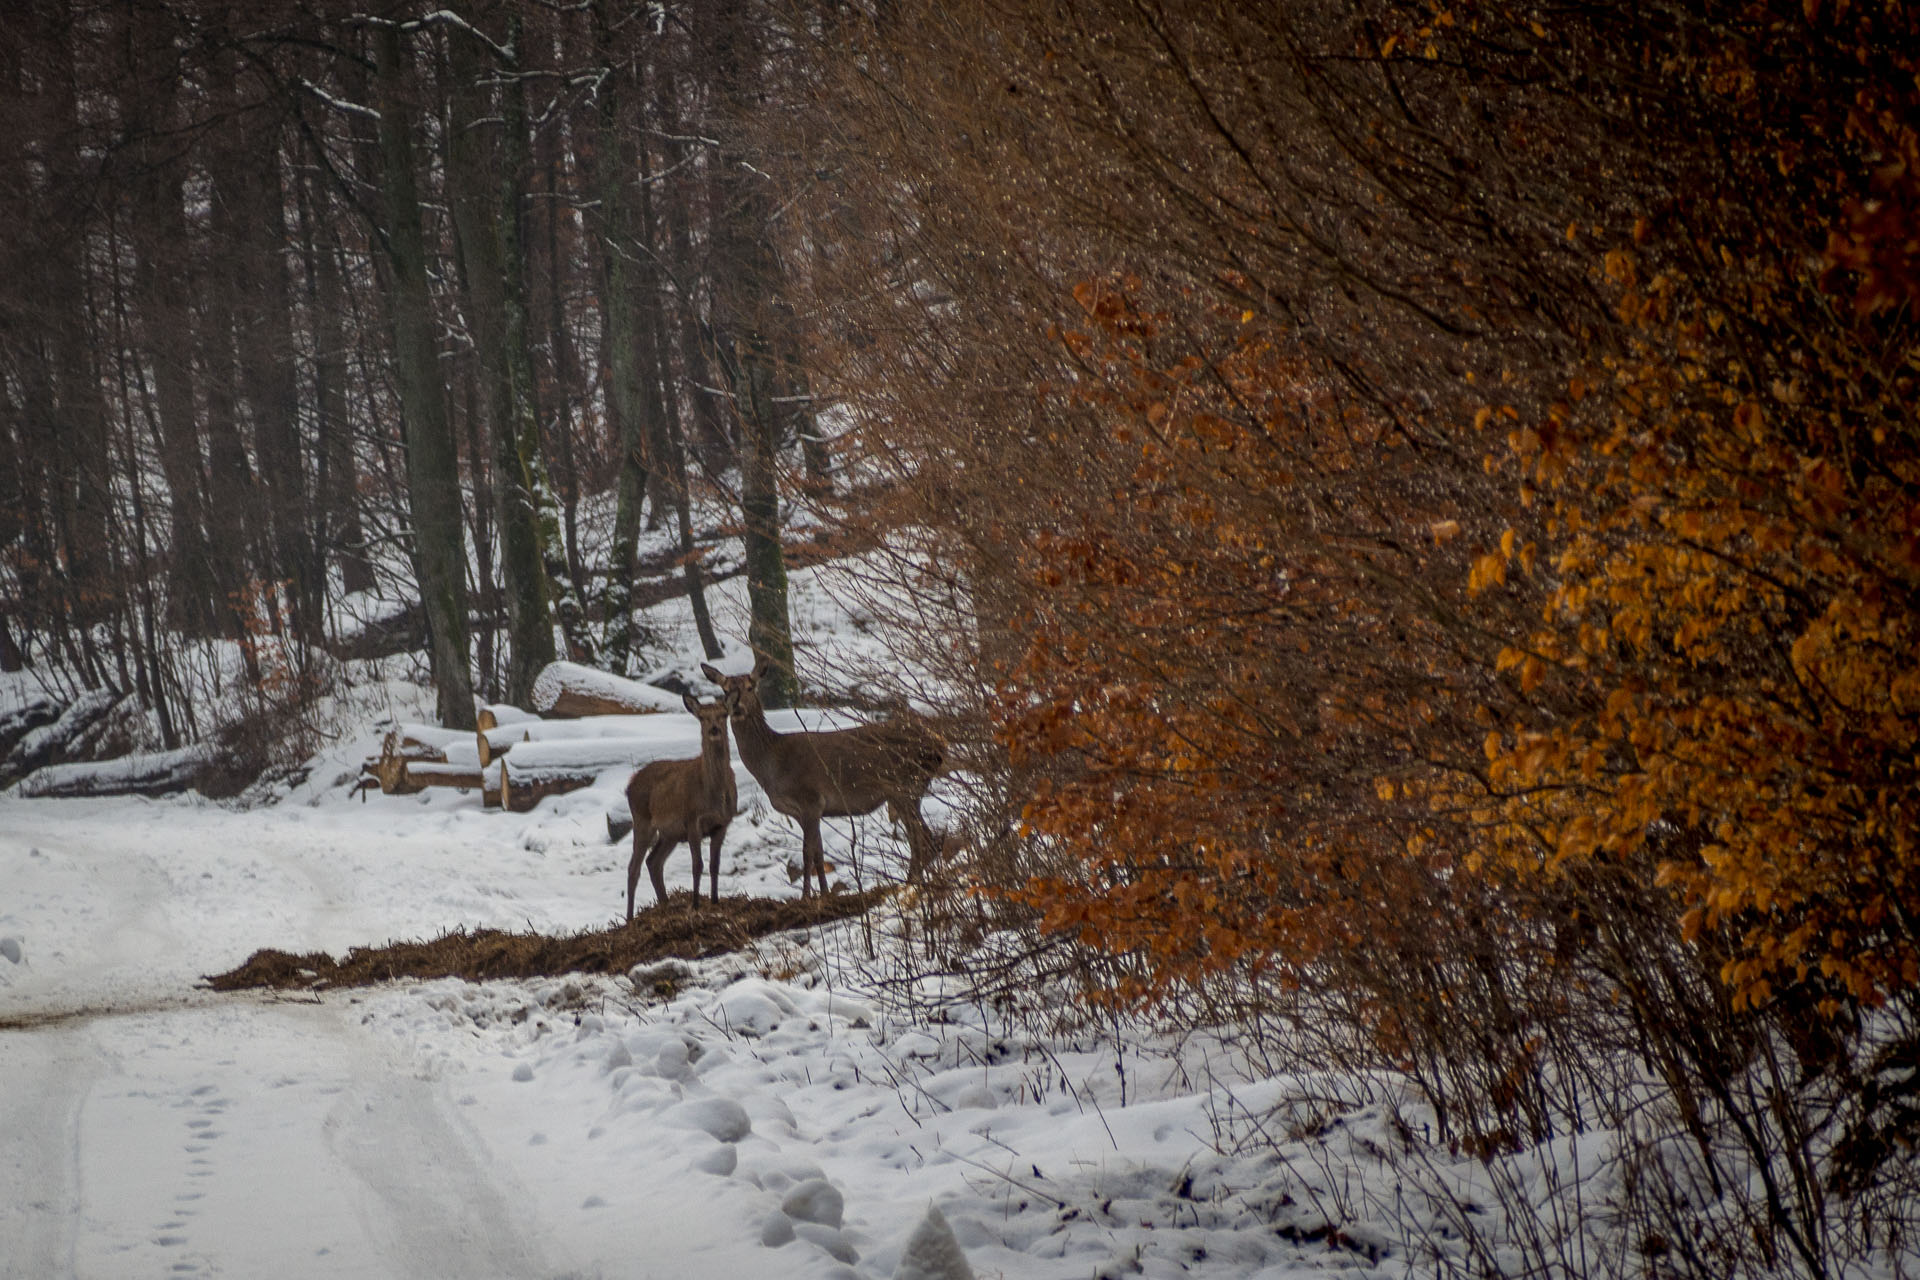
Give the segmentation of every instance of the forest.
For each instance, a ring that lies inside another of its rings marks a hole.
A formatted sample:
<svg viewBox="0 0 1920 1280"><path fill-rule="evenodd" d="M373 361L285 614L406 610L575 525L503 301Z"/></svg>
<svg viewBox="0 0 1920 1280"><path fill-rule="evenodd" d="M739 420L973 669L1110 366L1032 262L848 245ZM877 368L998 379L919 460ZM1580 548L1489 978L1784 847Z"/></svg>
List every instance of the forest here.
<svg viewBox="0 0 1920 1280"><path fill-rule="evenodd" d="M1561 0L706 0L458 0L443 8L390 0L21 0L0 14L0 669L31 675L52 706L108 706L95 755L215 746L226 795L312 754L316 708L365 659L413 653L446 728L473 728L476 703L521 705L555 659L643 678L661 655L636 613L648 601L689 598L708 659L722 652L706 588L744 575L767 705L920 706L966 766L964 822L920 894L931 966L992 993L1062 978L1095 1007L1232 1031L1275 1063L1405 1075L1424 1092L1452 1149L1488 1160L1604 1127L1638 1135L1621 1178L1630 1257L1570 1262L1564 1232L1514 1274L1853 1275L1903 1255L1920 1218L1920 220L1920 12L1895 0ZM891 663L856 680L794 645L788 568L856 556L884 610Z"/></svg>

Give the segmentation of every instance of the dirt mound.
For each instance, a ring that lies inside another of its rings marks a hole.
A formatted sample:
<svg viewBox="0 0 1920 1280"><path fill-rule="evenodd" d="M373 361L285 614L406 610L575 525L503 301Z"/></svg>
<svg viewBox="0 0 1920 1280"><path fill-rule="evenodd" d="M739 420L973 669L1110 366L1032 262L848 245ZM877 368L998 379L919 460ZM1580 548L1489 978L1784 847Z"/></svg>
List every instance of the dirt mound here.
<svg viewBox="0 0 1920 1280"><path fill-rule="evenodd" d="M875 890L862 894L834 894L802 901L745 897L729 898L693 909L689 895L675 896L665 905L638 912L628 925L558 937L493 930L456 930L433 939L353 949L342 962L322 953L296 955L272 949L259 950L238 968L206 979L214 990L364 986L400 978L461 977L472 981L581 973L623 973L635 965L671 958L694 959L742 949L755 939L768 934L817 925L865 913L889 891Z"/></svg>

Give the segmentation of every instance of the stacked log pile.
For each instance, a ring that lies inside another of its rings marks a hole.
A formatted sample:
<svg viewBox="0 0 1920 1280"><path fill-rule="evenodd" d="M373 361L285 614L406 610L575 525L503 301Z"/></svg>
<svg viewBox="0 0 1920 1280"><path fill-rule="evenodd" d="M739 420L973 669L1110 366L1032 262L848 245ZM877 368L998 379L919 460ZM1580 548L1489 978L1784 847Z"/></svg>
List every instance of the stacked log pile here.
<svg viewBox="0 0 1920 1280"><path fill-rule="evenodd" d="M588 787L609 770L628 771L658 755L658 736L640 737L631 718L680 707L678 695L565 661L545 668L532 690L536 712L502 705L482 708L473 732L416 724L399 724L386 735L380 755L364 762L361 789L402 796L441 786L481 791L485 807L527 813L543 799Z"/></svg>

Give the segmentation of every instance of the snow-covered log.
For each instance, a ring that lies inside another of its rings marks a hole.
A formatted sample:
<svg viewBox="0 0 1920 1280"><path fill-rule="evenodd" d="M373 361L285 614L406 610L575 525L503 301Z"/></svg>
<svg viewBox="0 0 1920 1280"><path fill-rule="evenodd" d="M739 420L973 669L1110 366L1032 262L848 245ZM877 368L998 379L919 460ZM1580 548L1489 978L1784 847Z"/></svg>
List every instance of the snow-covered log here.
<svg viewBox="0 0 1920 1280"><path fill-rule="evenodd" d="M214 745L201 743L169 751L134 754L106 761L43 766L23 779L15 789L20 796L42 798L62 798L137 795L155 796L177 792L194 785L218 756Z"/></svg>
<svg viewBox="0 0 1920 1280"><path fill-rule="evenodd" d="M579 719L545 720L534 718L499 726L477 733L475 738L481 764L485 764L525 743L537 743L602 739L624 739L656 736L658 720L650 714L644 717L633 715L600 715Z"/></svg>
<svg viewBox="0 0 1920 1280"><path fill-rule="evenodd" d="M522 813L529 812L543 800L552 796L583 789L594 784L600 775L592 771L572 774L548 773L515 782L511 768L503 768L500 795L502 808L509 812ZM508 758L502 758L502 766L508 765Z"/></svg>
<svg viewBox="0 0 1920 1280"><path fill-rule="evenodd" d="M471 746L471 732L464 730L443 728L439 726L415 723L401 723L388 735L399 751L411 759L447 759L449 748Z"/></svg>
<svg viewBox="0 0 1920 1280"><path fill-rule="evenodd" d="M523 743L498 759L502 769L502 806L513 812L528 812L544 798L584 788L610 772L625 774L652 760L690 755L669 738L589 738Z"/></svg>
<svg viewBox="0 0 1920 1280"><path fill-rule="evenodd" d="M537 677L531 694L532 710L544 717L567 718L621 714L641 714L658 711L680 709L679 695L641 682L627 679L573 662L561 661L547 665Z"/></svg>
<svg viewBox="0 0 1920 1280"><path fill-rule="evenodd" d="M537 715L506 704L493 704L478 708L476 715L476 725L478 730L483 732L495 728L539 719Z"/></svg>
<svg viewBox="0 0 1920 1280"><path fill-rule="evenodd" d="M50 764L63 762L68 749L112 712L121 697L110 689L99 689L84 694L67 707L53 722L27 732L18 740L0 768L0 785Z"/></svg>
<svg viewBox="0 0 1920 1280"><path fill-rule="evenodd" d="M447 763L427 761L412 761L405 764L405 779L411 790L416 791L432 787L451 787L463 790L480 790L485 808L496 808L501 806L501 773L499 765L485 768L465 763Z"/></svg>
<svg viewBox="0 0 1920 1280"><path fill-rule="evenodd" d="M489 764L517 744L527 740L526 724L513 724L504 726L482 727L475 732L475 743L479 762L483 765Z"/></svg>
<svg viewBox="0 0 1920 1280"><path fill-rule="evenodd" d="M400 723L385 734L380 755L363 761L363 788L376 782L384 794L411 794L421 788L406 783L406 766L413 762L449 763L458 766L477 769L481 764L471 732L415 723Z"/></svg>
<svg viewBox="0 0 1920 1280"><path fill-rule="evenodd" d="M38 695L23 704L0 712L0 758L4 758L28 733L51 724L59 718L62 709L59 703L47 696Z"/></svg>

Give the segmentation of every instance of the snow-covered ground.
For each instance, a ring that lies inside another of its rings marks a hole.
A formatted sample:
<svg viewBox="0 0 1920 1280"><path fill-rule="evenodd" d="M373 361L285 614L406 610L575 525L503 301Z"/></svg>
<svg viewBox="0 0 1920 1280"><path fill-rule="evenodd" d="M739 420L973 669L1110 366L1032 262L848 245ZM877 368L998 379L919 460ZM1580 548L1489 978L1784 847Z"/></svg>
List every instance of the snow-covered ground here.
<svg viewBox="0 0 1920 1280"><path fill-rule="evenodd" d="M479 795L350 796L352 766L376 741L370 718L277 803L240 810L199 800L0 800L0 1277L50 1277L737 1277L920 1276L902 1252L937 1207L976 1275L1068 1280L1131 1275L1211 1278L1435 1274L1427 1246L1478 1193L1471 1164L1440 1176L1459 1196L1425 1198L1404 1178L1405 1117L1420 1111L1393 1083L1255 1078L1218 1046L1190 1038L1175 1049L1138 1030L1056 1039L929 987L895 986L888 916L766 942L754 953L609 977L470 984L453 980L286 996L214 994L196 984L264 947L329 953L466 926L565 931L609 924L623 911L627 847L604 836L620 777L520 815L483 811ZM790 896L799 838L740 770L742 808L722 856L722 893ZM882 818L828 824L829 860L871 873L900 853ZM691 716L661 717L662 742L693 734ZM676 852L668 887L686 888L690 859Z"/></svg>
<svg viewBox="0 0 1920 1280"><path fill-rule="evenodd" d="M981 1021L918 1022L867 986L863 927L769 942L756 953L618 978L468 984L455 980L301 996L215 995L194 985L263 946L333 951L463 925L560 930L607 923L619 909L626 847L607 845L580 813L484 814L476 798L351 800L323 792L245 813L192 802L0 800L0 931L21 959L0 961L0 1267L4 1276L889 1276L929 1205L940 1207L979 1276L1353 1274L1389 1242L1320 1201L1344 1194L1313 1158L1293 1169L1277 1156L1218 1154L1306 1081L1209 1082L1201 1059L1134 1045L1042 1043ZM792 839L731 840L722 892L790 892L782 866ZM1352 1122L1354 1151L1388 1138L1376 1115ZM1341 1174L1381 1173L1366 1158Z"/></svg>

